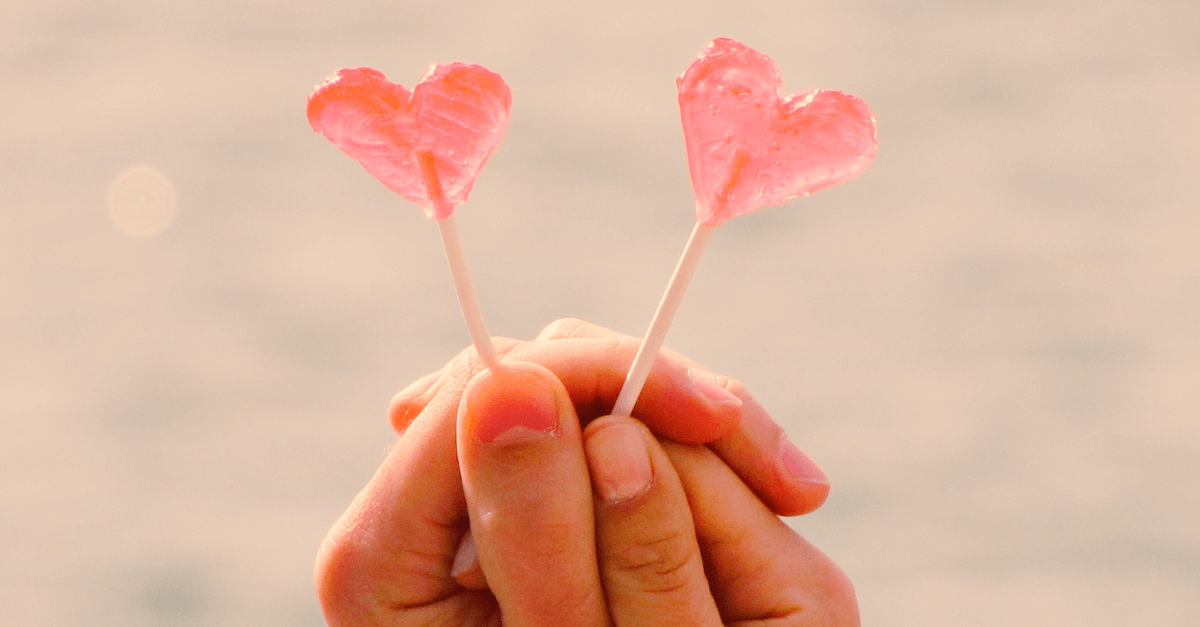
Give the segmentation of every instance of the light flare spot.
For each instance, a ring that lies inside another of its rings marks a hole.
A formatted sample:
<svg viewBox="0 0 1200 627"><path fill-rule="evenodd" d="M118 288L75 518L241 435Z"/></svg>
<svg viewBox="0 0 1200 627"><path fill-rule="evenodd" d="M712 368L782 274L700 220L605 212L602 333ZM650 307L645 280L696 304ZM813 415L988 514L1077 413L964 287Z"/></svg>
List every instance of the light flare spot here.
<svg viewBox="0 0 1200 627"><path fill-rule="evenodd" d="M175 213L176 194L170 180L157 169L146 166L135 166L117 175L109 186L108 205L109 217L117 228L130 235L144 237L156 235L169 224Z"/></svg>

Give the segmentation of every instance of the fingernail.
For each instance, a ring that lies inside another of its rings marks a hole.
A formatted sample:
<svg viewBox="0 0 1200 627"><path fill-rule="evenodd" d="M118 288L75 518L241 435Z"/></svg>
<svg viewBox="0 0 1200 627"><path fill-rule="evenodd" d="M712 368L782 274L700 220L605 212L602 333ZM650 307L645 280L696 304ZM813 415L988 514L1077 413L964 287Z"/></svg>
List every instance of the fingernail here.
<svg viewBox="0 0 1200 627"><path fill-rule="evenodd" d="M539 439L558 434L558 405L555 393L549 382L534 373L513 368L502 368L495 371L482 371L469 385L463 399L466 422L479 440L485 443L501 441L519 441Z"/></svg>
<svg viewBox="0 0 1200 627"><path fill-rule="evenodd" d="M831 485L828 476L807 456L796 447L785 435L780 441L779 456L783 466L795 481L826 485Z"/></svg>
<svg viewBox="0 0 1200 627"><path fill-rule="evenodd" d="M451 577L456 577L472 569L477 562L477 552L475 543L470 529L468 529L459 546L454 559L451 571Z"/></svg>
<svg viewBox="0 0 1200 627"><path fill-rule="evenodd" d="M594 486L601 499L611 504L619 503L637 497L649 489L652 479L652 471L648 452L640 431L632 424L614 424L602 428L590 434L585 444L587 461Z"/></svg>
<svg viewBox="0 0 1200 627"><path fill-rule="evenodd" d="M697 390L707 397L719 406L730 406L739 407L744 403L735 395L704 376L698 375L693 371L689 369L688 373Z"/></svg>

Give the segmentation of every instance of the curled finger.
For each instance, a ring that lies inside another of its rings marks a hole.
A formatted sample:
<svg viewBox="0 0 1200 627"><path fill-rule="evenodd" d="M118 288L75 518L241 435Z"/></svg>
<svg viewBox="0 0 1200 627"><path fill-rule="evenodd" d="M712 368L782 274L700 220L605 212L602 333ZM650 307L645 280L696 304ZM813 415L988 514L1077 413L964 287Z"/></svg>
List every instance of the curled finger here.
<svg viewBox="0 0 1200 627"><path fill-rule="evenodd" d="M659 625L716 626L722 623L708 585L686 495L670 462L649 430L634 418L608 415L589 424L583 436L594 491L597 553L606 596L614 622L620 626Z"/></svg>

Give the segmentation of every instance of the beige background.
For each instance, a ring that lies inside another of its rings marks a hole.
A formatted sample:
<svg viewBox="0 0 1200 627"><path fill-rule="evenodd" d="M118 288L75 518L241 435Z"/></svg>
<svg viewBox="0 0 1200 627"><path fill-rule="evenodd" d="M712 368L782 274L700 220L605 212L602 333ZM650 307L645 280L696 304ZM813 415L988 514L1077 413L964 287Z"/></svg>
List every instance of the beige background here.
<svg viewBox="0 0 1200 627"><path fill-rule="evenodd" d="M789 91L828 86L863 96L881 120L879 159L859 180L732 221L718 231L667 343L713 368L743 379L835 480L827 507L791 523L840 562L857 582L865 623L877 627L1200 625L1200 382L1200 4L1190 0L652 2L244 2L7 0L0 11L0 614L13 626L322 625L311 589L311 562L320 538L390 446L386 402L399 387L440 365L467 343L434 226L309 129L302 113L309 90L337 67L369 65L410 86L431 62L467 61L501 72L516 95L510 132L458 216L490 326L498 334L529 338L555 317L578 316L636 335L643 330L691 226L691 196L672 81L710 38L729 35L776 58ZM108 220L110 182L133 165L150 167L173 185L177 215L154 236L129 236Z"/></svg>

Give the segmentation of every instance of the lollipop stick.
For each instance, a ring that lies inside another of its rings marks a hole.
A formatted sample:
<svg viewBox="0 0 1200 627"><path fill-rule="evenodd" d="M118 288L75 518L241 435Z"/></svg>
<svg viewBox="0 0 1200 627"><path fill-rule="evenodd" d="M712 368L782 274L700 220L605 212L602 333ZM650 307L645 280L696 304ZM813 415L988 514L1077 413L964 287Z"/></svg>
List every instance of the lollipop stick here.
<svg viewBox="0 0 1200 627"><path fill-rule="evenodd" d="M715 229L697 222L648 329L641 345L628 372L622 388L612 411L613 415L629 416L644 385L652 366L704 251Z"/></svg>
<svg viewBox="0 0 1200 627"><path fill-rule="evenodd" d="M487 368L494 370L498 364L498 356L494 348L481 311L471 279L462 245L454 219L453 213L437 221L456 289L458 298L470 335L481 360Z"/></svg>
<svg viewBox="0 0 1200 627"><path fill-rule="evenodd" d="M454 207L445 198L436 167L435 156L429 151L421 151L417 156L427 194L434 206L437 215L446 216L437 220L445 251L450 267L458 298L470 335L483 364L493 371L499 362L482 314L471 279L466 259L453 215Z"/></svg>

